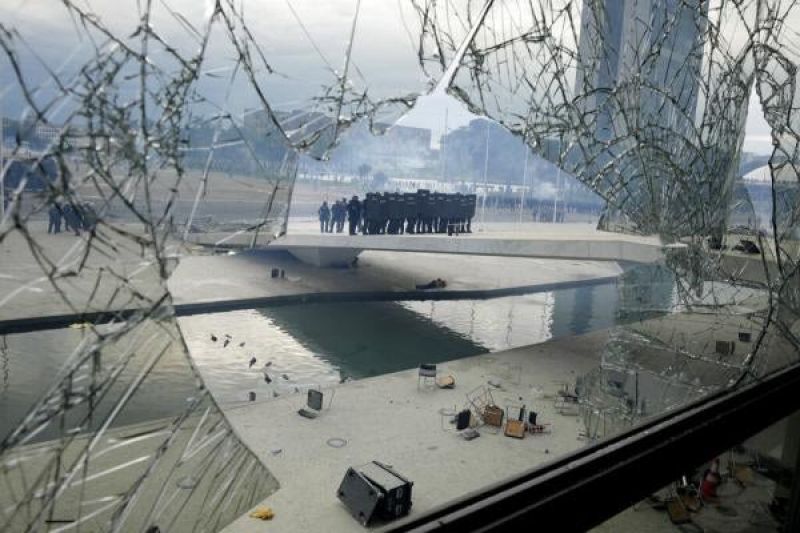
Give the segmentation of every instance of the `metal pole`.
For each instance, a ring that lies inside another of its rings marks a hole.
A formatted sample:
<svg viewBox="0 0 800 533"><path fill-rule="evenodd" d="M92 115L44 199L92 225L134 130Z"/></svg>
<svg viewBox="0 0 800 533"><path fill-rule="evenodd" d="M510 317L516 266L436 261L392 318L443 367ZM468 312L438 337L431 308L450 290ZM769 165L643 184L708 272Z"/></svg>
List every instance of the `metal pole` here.
<svg viewBox="0 0 800 533"><path fill-rule="evenodd" d="M485 231L485 210L488 191L488 162L489 148L490 124L488 120L486 120L486 135L485 150L484 173L484 188L482 200L481 215L481 229Z"/></svg>
<svg viewBox="0 0 800 533"><path fill-rule="evenodd" d="M2 102L3 95L0 91L0 222L4 221L5 213L5 188L6 162L5 158L4 123L3 107Z"/></svg>
<svg viewBox="0 0 800 533"><path fill-rule="evenodd" d="M556 217L558 198L560 192L561 184L561 141L559 138L559 163L557 166L557 177L556 190L554 194L554 201L553 208L552 223L556 223Z"/></svg>
<svg viewBox="0 0 800 533"><path fill-rule="evenodd" d="M558 198L560 186L561 176L561 171L559 166L557 172L557 179L556 190L554 194L554 201L553 208L552 223L556 223L556 217Z"/></svg>
<svg viewBox="0 0 800 533"><path fill-rule="evenodd" d="M519 223L522 224L523 220L524 207L525 199L525 193L527 169L530 151L527 145L523 141L523 147L525 151L525 158L524 163L522 184L521 195L520 207L519 212Z"/></svg>
<svg viewBox="0 0 800 533"><path fill-rule="evenodd" d="M446 139L448 132L448 109L445 107L444 132L441 144L440 151L442 162L441 178L440 179L443 184L446 179Z"/></svg>

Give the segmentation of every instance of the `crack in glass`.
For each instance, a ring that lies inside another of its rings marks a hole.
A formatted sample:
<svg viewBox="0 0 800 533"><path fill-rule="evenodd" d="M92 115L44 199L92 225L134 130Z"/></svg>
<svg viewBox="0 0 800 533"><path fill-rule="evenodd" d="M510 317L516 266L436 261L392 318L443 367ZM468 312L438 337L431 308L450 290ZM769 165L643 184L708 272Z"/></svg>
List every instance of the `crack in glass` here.
<svg viewBox="0 0 800 533"><path fill-rule="evenodd" d="M325 159L354 124L382 134L425 94L448 94L517 135L538 155L578 179L605 200L602 230L660 236L671 247L662 265L629 267L619 281L621 315L643 317L613 329L598 368L575 383L588 438L596 439L720 388L735 386L798 360L797 85L799 6L785 0L412 0L396 3L340 2L330 9L287 0L256 5L220 0L190 6L187 2L143 0L120 10L81 2L37 0L25 8L1 7L2 102L13 102L13 120L2 103L2 213L0 217L0 311L3 319L44 320L47 315L74 315L74 326L52 338L53 345L70 347L67 363L50 370L53 382L0 444L0 526L5 530L145 530L155 525L168 530L219 530L276 489L277 481L237 435L202 382L178 327L167 281L181 257L234 246L257 247L285 234L294 183L301 158ZM738 175L749 102L754 92L771 129L772 151L759 196ZM181 368L171 406L155 421L142 403L161 383L153 377L158 368ZM3 390L9 387L10 354L25 351L26 333L9 333L0 339ZM55 239L48 227L56 219L77 239ZM387 36L366 46L360 33L377 29Z"/></svg>

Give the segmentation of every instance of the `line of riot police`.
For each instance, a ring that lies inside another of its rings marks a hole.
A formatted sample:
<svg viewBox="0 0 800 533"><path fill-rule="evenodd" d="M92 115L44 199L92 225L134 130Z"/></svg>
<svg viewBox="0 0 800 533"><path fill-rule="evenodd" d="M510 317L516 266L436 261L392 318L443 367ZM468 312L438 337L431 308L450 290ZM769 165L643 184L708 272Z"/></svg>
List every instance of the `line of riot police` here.
<svg viewBox="0 0 800 533"><path fill-rule="evenodd" d="M366 198L361 202L356 195L351 199L347 207L350 235L361 229L364 235L395 234L456 233L471 233L471 223L476 211L476 196L472 194L453 193L455 194L431 192L425 189L421 189L414 193L367 193Z"/></svg>

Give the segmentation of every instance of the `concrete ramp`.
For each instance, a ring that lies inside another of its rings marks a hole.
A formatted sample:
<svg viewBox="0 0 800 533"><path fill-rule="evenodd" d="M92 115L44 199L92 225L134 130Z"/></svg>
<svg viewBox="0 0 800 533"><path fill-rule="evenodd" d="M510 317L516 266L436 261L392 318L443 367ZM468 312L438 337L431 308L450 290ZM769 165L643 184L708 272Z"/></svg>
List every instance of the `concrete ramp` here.
<svg viewBox="0 0 800 533"><path fill-rule="evenodd" d="M624 262L633 263L653 263L662 260L667 249L683 248L682 244L663 244L658 237L643 237L596 231L590 228L577 229L573 226L561 229L556 227L547 232L494 232L482 234L440 235L380 235L298 234L286 235L270 243L269 247L273 249L284 249L302 261L317 266L343 266L350 263L361 251L368 250L518 257Z"/></svg>

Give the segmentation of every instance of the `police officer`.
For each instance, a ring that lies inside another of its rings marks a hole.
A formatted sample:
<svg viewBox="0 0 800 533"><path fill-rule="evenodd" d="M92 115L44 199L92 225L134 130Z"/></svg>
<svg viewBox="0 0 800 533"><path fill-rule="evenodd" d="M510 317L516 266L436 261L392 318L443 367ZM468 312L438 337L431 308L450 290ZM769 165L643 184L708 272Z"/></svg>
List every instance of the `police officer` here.
<svg viewBox="0 0 800 533"><path fill-rule="evenodd" d="M327 201L323 201L322 205L319 207L318 212L321 233L324 233L328 231L328 229L330 218L330 209L328 206Z"/></svg>
<svg viewBox="0 0 800 533"><path fill-rule="evenodd" d="M367 193L363 206L364 221L365 221L363 230L365 235L370 234L374 234L377 230L378 202L375 193Z"/></svg>
<svg viewBox="0 0 800 533"><path fill-rule="evenodd" d="M385 193L378 195L378 207L377 234L385 234L386 232L388 220L388 214L389 202L388 193Z"/></svg>
<svg viewBox="0 0 800 533"><path fill-rule="evenodd" d="M471 234L471 225L472 219L475 215L476 211L477 200L477 196L474 194L467 194L466 196L468 204L466 215L467 219L466 232Z"/></svg>
<svg viewBox="0 0 800 533"><path fill-rule="evenodd" d="M469 209L469 199L466 195L458 193L458 216L459 232L461 233L466 232L466 222L468 217Z"/></svg>
<svg viewBox="0 0 800 533"><path fill-rule="evenodd" d="M349 235L355 235L362 215L362 206L357 195L353 195L353 196L347 205L347 215L349 227Z"/></svg>
<svg viewBox="0 0 800 533"><path fill-rule="evenodd" d="M444 227L442 223L443 219L442 215L444 211L445 205L444 193L434 193L433 198L434 210L433 208L434 216L433 224L434 228L434 232L439 233L444 233Z"/></svg>
<svg viewBox="0 0 800 533"><path fill-rule="evenodd" d="M56 234L61 232L61 226L62 214L60 205L57 203L53 203L53 205L49 208L48 213L49 216L48 233L52 233Z"/></svg>
<svg viewBox="0 0 800 533"><path fill-rule="evenodd" d="M453 226L456 214L455 209L455 196L452 194L444 194L444 206L442 215L443 217L443 223L444 231L449 234L452 234L453 230Z"/></svg>
<svg viewBox="0 0 800 533"><path fill-rule="evenodd" d="M462 232L461 223L461 204L463 195L459 191L453 195L451 212L452 210L451 226L453 231L458 234Z"/></svg>
<svg viewBox="0 0 800 533"><path fill-rule="evenodd" d="M388 223L386 232L393 235L398 233L398 219L400 215L400 206L397 193L386 193L385 195L387 199L386 212Z"/></svg>
<svg viewBox="0 0 800 533"><path fill-rule="evenodd" d="M404 201L404 216L406 223L406 227L405 231L407 234L411 234L415 233L415 227L417 223L417 195L414 193L403 193Z"/></svg>
<svg viewBox="0 0 800 533"><path fill-rule="evenodd" d="M346 198L343 197L340 202L340 207L339 222L337 228L337 233L343 232L345 222L347 218L347 206L348 202Z"/></svg>
<svg viewBox="0 0 800 533"><path fill-rule="evenodd" d="M339 221L341 216L342 208L339 200L336 200L331 206L331 215L329 231L331 233L339 231Z"/></svg>
<svg viewBox="0 0 800 533"><path fill-rule="evenodd" d="M405 229L404 223L405 219L406 212L405 199L404 195L400 193L394 193L397 200L398 208L396 220L396 234L403 234Z"/></svg>
<svg viewBox="0 0 800 533"><path fill-rule="evenodd" d="M433 209L433 200L430 191L425 189L419 189L417 194L418 196L418 210L421 223L419 233L432 233Z"/></svg>

